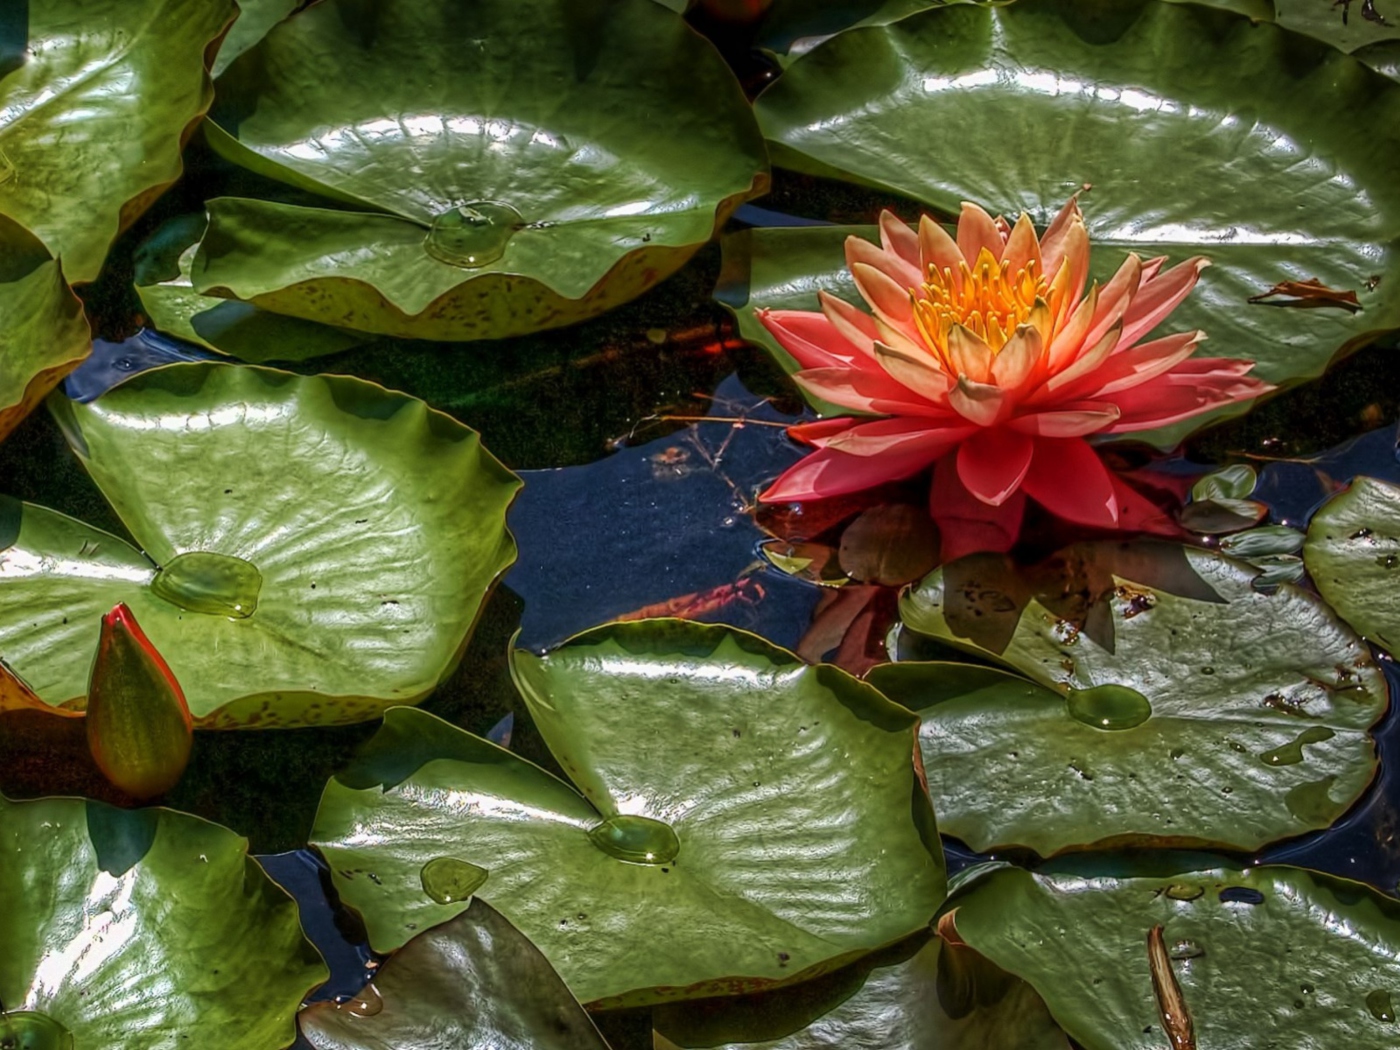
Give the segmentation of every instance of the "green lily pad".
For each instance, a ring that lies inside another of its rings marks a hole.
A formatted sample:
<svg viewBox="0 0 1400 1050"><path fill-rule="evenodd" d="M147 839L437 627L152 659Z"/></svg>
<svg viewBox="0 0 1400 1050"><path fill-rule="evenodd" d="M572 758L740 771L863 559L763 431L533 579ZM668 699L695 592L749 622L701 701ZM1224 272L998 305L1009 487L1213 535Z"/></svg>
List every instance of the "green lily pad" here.
<svg viewBox="0 0 1400 1050"><path fill-rule="evenodd" d="M250 304L200 294L193 289L190 278L191 265L207 223L204 215L182 216L164 225L138 249L135 260L136 289L149 322L160 331L255 364L270 361L299 361L342 351L367 342L363 334L273 313Z"/></svg>
<svg viewBox="0 0 1400 1050"><path fill-rule="evenodd" d="M533 1047L542 1050L609 1050L593 1022L537 948L486 902L475 898L466 911L446 923L417 935L376 971L373 981L354 998L342 1003L318 1002L300 1013L300 1025L305 1038L318 1050L406 1050L410 1048Z"/></svg>
<svg viewBox="0 0 1400 1050"><path fill-rule="evenodd" d="M414 709L393 709L366 752L326 788L311 839L329 862L341 900L361 914L376 950L394 949L420 930L459 913L464 903L442 900L426 867L444 857L488 870L477 892L540 947L579 999L600 1008L754 991L811 978L925 926L944 894L944 867L931 807L911 761L915 717L834 667L808 667L790 653L736 629L660 619L600 628L541 658L517 649L512 672L535 722L572 786L512 754Z"/></svg>
<svg viewBox="0 0 1400 1050"><path fill-rule="evenodd" d="M726 1000L669 1005L653 1011L653 1021L663 1038L656 1041L656 1050L672 1047L723 1047L727 1050L818 1050L877 1047L887 1050L1068 1050L1068 1041L1038 995L1027 984L1006 974L989 974L995 987L976 988L963 979L966 957L971 955L982 974L993 969L965 948L952 947L926 933L874 954L842 970L789 989Z"/></svg>
<svg viewBox="0 0 1400 1050"><path fill-rule="evenodd" d="M0 314L5 320L0 332L0 441L91 351L91 339L81 303L65 283L59 265L32 234L0 214Z"/></svg>
<svg viewBox="0 0 1400 1050"><path fill-rule="evenodd" d="M295 1014L304 995L329 976L321 957L302 934L294 901L246 854L247 841L227 829L186 814L158 809L123 811L85 800L56 798L14 803L0 797L0 887L8 904L0 966L0 1043L19 1048L103 1047L112 1050L166 1050L186 1043L215 1050L288 1046L296 1036Z"/></svg>
<svg viewBox="0 0 1400 1050"><path fill-rule="evenodd" d="M23 59L0 76L0 211L34 232L60 261L70 282L95 280L108 249L120 231L182 173L180 149L214 97L207 67L212 48L238 10L230 0L46 0L28 7L28 45Z"/></svg>
<svg viewBox="0 0 1400 1050"><path fill-rule="evenodd" d="M288 16L301 4L301 0L238 0L239 14L221 44L212 69L213 76L217 78L235 59L255 45L279 22Z"/></svg>
<svg viewBox="0 0 1400 1050"><path fill-rule="evenodd" d="M348 0L329 0L289 17L224 72L210 143L232 161L327 198L325 209L230 197L209 202L210 228L193 263L194 288L310 320L389 335L456 340L513 335L583 320L638 295L680 267L742 201L765 190L769 179L762 139L737 82L714 50L675 14L650 0L558 4L550 0L480 0L466 9L451 0L373 0L350 7Z"/></svg>
<svg viewBox="0 0 1400 1050"><path fill-rule="evenodd" d="M1200 353L1255 359L1257 377L1278 385L1318 376L1334 357L1400 326L1400 188L1387 159L1400 151L1400 87L1329 46L1226 11L1150 0L1129 0L1106 9L1077 0L1044 0L993 7L952 5L915 14L891 25L850 30L800 58L759 98L756 108L776 164L849 179L910 196L951 215L965 199L1013 217L1023 210L1045 224L1070 195L1092 185L1081 201L1096 256L1115 267L1127 251L1179 261L1200 253L1215 263L1168 322L1173 330L1205 329L1211 341ZM1313 278L1334 289L1357 291L1361 311L1249 302L1281 282ZM1165 448L1202 423L1203 417L1148 434Z"/></svg>
<svg viewBox="0 0 1400 1050"><path fill-rule="evenodd" d="M1272 840L1331 825L1362 793L1378 768L1370 728L1387 710L1387 688L1365 645L1313 595L1286 583L1267 595L1254 588L1255 569L1212 552L1163 544L1090 544L1068 549L1038 570L1019 574L1000 556L972 556L939 569L900 601L905 626L1007 666L1025 679L991 669L933 663L879 668L871 682L924 717L920 746L942 828L982 851L1016 845L1047 855L1067 849L1121 844L1225 847L1251 851Z"/></svg>
<svg viewBox="0 0 1400 1050"><path fill-rule="evenodd" d="M370 719L390 705L419 702L453 669L488 590L516 555L503 518L520 482L482 448L475 433L418 401L353 378L330 376L296 377L275 370L210 363L169 366L136 377L89 404L50 400L70 443L145 553L108 534L44 508L9 500L0 505L0 650L9 666L51 707L82 708L102 614L125 601L182 686L198 727L217 728L335 724Z"/></svg>
<svg viewBox="0 0 1400 1050"><path fill-rule="evenodd" d="M1219 869L1119 878L1063 870L1035 873L1008 867L986 873L951 902L958 935L990 961L1029 982L1043 996L1053 1015L1083 1050L1158 1050L1171 1045L1207 1048L1286 1046L1293 1050L1329 1050L1397 1045L1396 1005L1400 997L1400 903L1357 883L1291 867L1269 866L1239 871ZM1149 933L1159 925L1170 975L1159 969L1160 981L1174 980L1184 1001L1196 1041L1172 1043L1164 1032L1148 951Z"/></svg>
<svg viewBox="0 0 1400 1050"><path fill-rule="evenodd" d="M1357 477L1349 488L1330 499L1312 518L1303 549L1304 562L1319 592L1353 628L1369 639L1394 653L1400 640L1400 560L1400 488L1372 477Z"/></svg>

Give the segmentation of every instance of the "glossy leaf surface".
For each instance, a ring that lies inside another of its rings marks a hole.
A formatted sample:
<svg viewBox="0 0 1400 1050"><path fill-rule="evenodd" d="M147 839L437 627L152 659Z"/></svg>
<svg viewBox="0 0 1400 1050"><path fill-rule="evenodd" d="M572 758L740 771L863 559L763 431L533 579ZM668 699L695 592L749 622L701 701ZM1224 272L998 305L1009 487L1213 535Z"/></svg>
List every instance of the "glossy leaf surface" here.
<svg viewBox="0 0 1400 1050"><path fill-rule="evenodd" d="M0 798L0 886L7 904L0 928L6 950L0 954L0 1000L11 1013L0 1018L31 1037L54 1025L72 1037L74 1048L101 1047L113 1050L170 1050L190 1044L215 1050L288 1046L296 1036L295 1014L302 998L328 975L319 954L302 936L296 905L246 853L246 841L226 829L191 816L161 809L125 811L74 798L13 802ZM23 1042L15 1046L45 1050L62 1042ZM28 1013L28 1025L13 1022Z"/></svg>
<svg viewBox="0 0 1400 1050"><path fill-rule="evenodd" d="M915 718L834 667L808 667L787 652L735 629L657 619L601 628L542 658L516 651L513 672L536 724L574 785L559 780L518 757L412 709L388 711L384 729L354 765L327 787L311 840L329 861L341 899L364 916L372 944L386 950L462 910L462 904L440 904L425 890L423 867L443 855L488 869L478 893L538 945L581 1000L613 1006L748 992L814 976L926 925L944 893L944 868L931 808L912 765Z"/></svg>
<svg viewBox="0 0 1400 1050"><path fill-rule="evenodd" d="M188 762L192 744L192 718L182 691L162 656L155 650L125 605L119 605L104 617L88 690L85 725L89 748L98 766L112 783L136 799L149 799L164 793L177 783Z"/></svg>
<svg viewBox="0 0 1400 1050"><path fill-rule="evenodd" d="M5 318L0 333L0 440L7 436L64 376L86 357L92 345L82 305L65 283L60 267L31 233L0 214L0 317Z"/></svg>
<svg viewBox="0 0 1400 1050"><path fill-rule="evenodd" d="M1400 325L1400 258L1393 232L1400 224L1400 189L1385 162L1400 146L1400 87L1328 46L1225 11L1145 0L1098 8L1072 0L1038 0L995 7L955 5L922 12L888 26L851 30L802 57L760 98L757 109L777 164L848 178L914 197L950 215L967 199L1013 218L1023 210L1045 225L1069 195L1092 185L1081 201L1095 254L1114 267L1128 250L1178 261L1201 253L1215 264L1170 319L1170 330L1205 329L1211 341L1200 354L1251 358L1263 380L1281 384L1319 375L1335 354ZM1291 308L1247 301L1286 280L1312 280L1359 294L1363 310ZM1190 422L1150 433L1166 447L1192 429Z"/></svg>
<svg viewBox="0 0 1400 1050"><path fill-rule="evenodd" d="M1274 1045L1299 1050L1393 1046L1398 1029L1393 1004L1400 996L1400 904L1360 884L1296 868L1269 866L1245 870L1166 871L1163 875L1119 878L1097 875L1082 865L1083 874L1068 869L1037 874L1010 867L988 872L954 900L957 934L992 962L1029 982L1044 998L1052 1013L1084 1050L1159 1050L1172 1044L1164 1032L1147 951L1149 931L1160 924L1172 976L1183 995L1198 1048L1259 1048Z"/></svg>
<svg viewBox="0 0 1400 1050"><path fill-rule="evenodd" d="M293 12L300 4L302 0L238 0L239 15L222 42L212 68L213 75L217 77L239 56L257 44L273 26Z"/></svg>
<svg viewBox="0 0 1400 1050"><path fill-rule="evenodd" d="M1288 584L1267 595L1253 588L1254 569L1214 553L1166 545L1101 544L1070 548L1032 574L1016 574L999 557L971 556L938 570L902 598L901 611L906 626L1005 665L1027 678L958 665L901 665L874 672L874 684L925 716L920 739L931 789L945 829L983 850L1019 844L1045 854L1094 844L1207 845L1253 850L1267 842L1330 825L1358 798L1376 771L1375 746L1368 731L1388 706L1386 683L1363 643L1314 596Z"/></svg>
<svg viewBox="0 0 1400 1050"><path fill-rule="evenodd" d="M1395 5L1384 0L1376 0L1370 5L1372 17L1367 17L1365 0L1349 0L1328 4L1313 3L1308 0L1273 0L1277 22L1284 27L1321 39L1343 51L1354 53L1369 46L1400 39L1400 12L1395 11Z"/></svg>
<svg viewBox="0 0 1400 1050"><path fill-rule="evenodd" d="M318 1002L300 1014L301 1031L316 1050L410 1050L433 1047L451 1048L490 1047L494 1050L607 1050L607 1045L589 1017L539 950L483 900L475 899L464 913L415 937L389 959L360 994L342 1004Z"/></svg>
<svg viewBox="0 0 1400 1050"><path fill-rule="evenodd" d="M330 725L372 718L389 705L421 700L454 665L488 589L516 554L503 517L520 483L482 448L475 432L403 395L346 377L296 377L272 370L217 364L187 364L147 372L89 404L51 401L73 447L145 554L115 537L38 506L9 507L8 549L0 550L0 652L49 706L81 707L101 614L126 601L181 683L199 727Z"/></svg>
<svg viewBox="0 0 1400 1050"><path fill-rule="evenodd" d="M1364 636L1393 653L1400 642L1400 516L1400 488L1375 478L1357 477L1348 489L1332 498L1312 517L1304 547L1304 562L1318 590L1348 623Z"/></svg>
<svg viewBox="0 0 1400 1050"><path fill-rule="evenodd" d="M1033 989L1019 980L995 973L991 987L975 988L964 979L966 964L951 955L963 949L949 949L938 937L922 935L861 960L844 969L790 989L734 999L668 1006L654 1011L654 1022L662 1035L655 1050L676 1046L766 1050L1068 1050L1067 1039Z"/></svg>
<svg viewBox="0 0 1400 1050"><path fill-rule="evenodd" d="M69 281L84 282L96 279L108 248L119 232L182 172L180 149L213 98L205 62L207 50L219 37L238 10L231 0L46 0L28 6L28 47L23 60L0 76L0 212L34 231L61 263Z"/></svg>
<svg viewBox="0 0 1400 1050"><path fill-rule="evenodd" d="M233 198L210 201L211 226L193 266L193 287L307 319L393 335L457 340L511 335L578 321L633 297L679 267L743 199L767 187L766 160L760 134L736 81L712 48L672 12L649 0L561 5L550 0L491 0L477 3L329 0L285 20L223 74L212 144L236 162L327 198L326 209Z"/></svg>
<svg viewBox="0 0 1400 1050"><path fill-rule="evenodd" d="M197 293L191 285L190 269L207 221L203 215L183 216L161 227L137 252L135 269L136 289L149 322L160 331L255 364L270 361L298 361L348 349L367 341L361 334L263 310L252 305Z"/></svg>

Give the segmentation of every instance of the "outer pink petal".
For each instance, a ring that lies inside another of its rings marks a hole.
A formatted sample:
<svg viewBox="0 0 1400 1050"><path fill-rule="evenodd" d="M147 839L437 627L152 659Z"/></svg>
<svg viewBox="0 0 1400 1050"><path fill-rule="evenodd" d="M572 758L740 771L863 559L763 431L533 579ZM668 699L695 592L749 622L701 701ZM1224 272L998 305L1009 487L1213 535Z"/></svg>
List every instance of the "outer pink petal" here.
<svg viewBox="0 0 1400 1050"><path fill-rule="evenodd" d="M1026 494L1057 516L1077 523L1106 528L1115 528L1118 523L1118 505L1112 477L1091 447L1081 438L1050 439L1038 439L1030 468L1022 484Z"/></svg>
<svg viewBox="0 0 1400 1050"><path fill-rule="evenodd" d="M912 269L916 285L921 281L924 270L920 262L918 234L889 210L882 210L879 217L881 243L885 251L898 257Z"/></svg>
<svg viewBox="0 0 1400 1050"><path fill-rule="evenodd" d="M951 421L958 419L946 406L928 401L877 369L834 367L799 371L792 378L813 396L853 411L876 414L945 418Z"/></svg>
<svg viewBox="0 0 1400 1050"><path fill-rule="evenodd" d="M1105 430L1119 419L1121 411L1116 404L1088 401L1068 403L1053 410L1015 417L1007 422L1007 427L1025 434L1056 438L1079 437Z"/></svg>
<svg viewBox="0 0 1400 1050"><path fill-rule="evenodd" d="M1095 343L1080 351L1078 358L1056 374L1051 375L1039 390L1028 400L1032 403L1050 403L1067 397L1078 396L1070 392L1077 390L1109 360L1120 339L1120 327L1116 323Z"/></svg>
<svg viewBox="0 0 1400 1050"><path fill-rule="evenodd" d="M873 343L879 336L879 329L875 318L849 303L823 290L818 292L822 313L842 337L854 347L867 356L873 356Z"/></svg>
<svg viewBox="0 0 1400 1050"><path fill-rule="evenodd" d="M1190 356L1205 337L1205 332L1197 331L1176 334L1141 344L1113 356L1074 389L1083 391L1085 397L1114 394L1143 384L1174 368Z"/></svg>
<svg viewBox="0 0 1400 1050"><path fill-rule="evenodd" d="M1000 261L1004 269L1009 270L1012 277L1032 261L1039 268L1042 262L1039 241L1032 223L1028 215L1023 212L1012 230L1004 248Z"/></svg>
<svg viewBox="0 0 1400 1050"><path fill-rule="evenodd" d="M1054 335L1050 343L1047 363L1052 376L1072 365L1078 358L1096 314L1099 291L1096 286L1091 288L1087 296L1078 302L1067 320Z"/></svg>
<svg viewBox="0 0 1400 1050"><path fill-rule="evenodd" d="M1135 253L1129 253L1128 257L1108 283L1100 289L1093 320L1084 341L1088 345L1094 345L1114 326L1125 313L1141 284L1142 265Z"/></svg>
<svg viewBox="0 0 1400 1050"><path fill-rule="evenodd" d="M819 447L830 437L859 424L862 420L846 417L834 417L795 424L786 428L785 432L788 437L799 442Z"/></svg>
<svg viewBox="0 0 1400 1050"><path fill-rule="evenodd" d="M1119 405L1123 417L1108 433L1124 433L1145 430L1181 421L1222 406L1260 396L1274 388L1268 384L1239 373L1237 363L1229 360L1191 359L1178 365L1177 370L1164 374L1151 382L1105 397ZM1226 366L1215 372L1195 370L1215 364Z"/></svg>
<svg viewBox="0 0 1400 1050"><path fill-rule="evenodd" d="M927 441L884 456L873 457L857 456L835 449L821 449L804 458L778 478L759 498L765 502L795 502L846 494L904 478L916 473L937 459L950 447L948 442L931 437Z"/></svg>
<svg viewBox="0 0 1400 1050"><path fill-rule="evenodd" d="M969 493L959 477L954 454L950 453L939 460L935 467L930 496L930 511L939 527L941 538L940 559L945 563L967 554L983 551L1003 552L1010 549L1018 538L1025 505L1025 494L1018 490L998 506L987 504Z"/></svg>
<svg viewBox="0 0 1400 1050"><path fill-rule="evenodd" d="M916 264L907 262L896 254L856 236L849 236L845 243L845 255L849 268L859 262L870 266L882 272L901 288L906 299L911 288L922 284L922 278Z"/></svg>
<svg viewBox="0 0 1400 1050"><path fill-rule="evenodd" d="M1078 194L1070 197L1049 225L1040 240L1040 246L1045 276L1050 279L1057 273L1064 257L1064 241L1070 226L1078 221L1082 226L1082 215L1078 206Z"/></svg>
<svg viewBox="0 0 1400 1050"><path fill-rule="evenodd" d="M1189 295L1199 279L1200 273L1210 262L1203 257L1194 257L1149 280L1144 279L1124 315L1124 326L1121 346L1130 346L1149 333Z"/></svg>
<svg viewBox="0 0 1400 1050"><path fill-rule="evenodd" d="M1030 465L1035 446L1030 436L1003 428L985 428L964 441L956 454L957 475L971 494L981 501L994 506L1004 503L1019 487Z"/></svg>
<svg viewBox="0 0 1400 1050"><path fill-rule="evenodd" d="M890 418L859 423L846 431L815 443L820 447L838 450L860 457L881 457L928 444L953 445L971 435L975 431L960 420L953 422L915 418Z"/></svg>
<svg viewBox="0 0 1400 1050"><path fill-rule="evenodd" d="M861 355L859 349L848 342L823 314L806 311L759 309L756 313L758 319L802 368L819 368L853 364Z"/></svg>
<svg viewBox="0 0 1400 1050"><path fill-rule="evenodd" d="M850 268L852 276L862 296L880 318L913 336L918 332L913 323L912 303L909 288L899 284L880 269L863 262L854 262Z"/></svg>

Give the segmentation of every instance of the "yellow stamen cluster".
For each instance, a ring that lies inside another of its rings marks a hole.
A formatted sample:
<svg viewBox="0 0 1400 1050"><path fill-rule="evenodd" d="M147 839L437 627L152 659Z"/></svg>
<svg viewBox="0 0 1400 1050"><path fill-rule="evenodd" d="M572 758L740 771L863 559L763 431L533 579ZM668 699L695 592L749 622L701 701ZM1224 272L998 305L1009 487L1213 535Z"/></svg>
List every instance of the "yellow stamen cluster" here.
<svg viewBox="0 0 1400 1050"><path fill-rule="evenodd" d="M940 356L946 358L949 330L955 325L961 325L981 338L994 353L1001 349L1019 326L1034 322L1033 313L1038 306L1054 314L1058 289L1052 289L1034 259L1015 272L1005 269L984 247L973 268L963 262L957 275L950 269L928 268L928 280L919 288L910 290L916 323L928 346Z"/></svg>

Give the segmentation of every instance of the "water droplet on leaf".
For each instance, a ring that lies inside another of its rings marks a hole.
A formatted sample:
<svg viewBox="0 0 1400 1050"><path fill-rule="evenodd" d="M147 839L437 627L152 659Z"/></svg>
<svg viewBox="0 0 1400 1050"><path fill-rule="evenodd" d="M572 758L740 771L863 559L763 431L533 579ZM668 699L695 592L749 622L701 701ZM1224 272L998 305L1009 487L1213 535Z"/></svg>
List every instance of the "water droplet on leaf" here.
<svg viewBox="0 0 1400 1050"><path fill-rule="evenodd" d="M261 573L253 564L241 558L210 552L199 551L178 555L160 570L151 584L151 590L159 597L187 611L240 619L250 617L255 612L262 583Z"/></svg>
<svg viewBox="0 0 1400 1050"><path fill-rule="evenodd" d="M1148 720L1152 712L1151 704L1145 696L1131 687L1115 684L1106 684L1086 689L1071 689L1067 698L1068 709L1071 716L1080 722L1098 729L1113 731L1131 729Z"/></svg>
<svg viewBox="0 0 1400 1050"><path fill-rule="evenodd" d="M426 252L437 260L460 268L473 269L490 264L503 256L508 242L524 224L522 215L508 204L491 201L474 201L452 208L436 216L424 242Z"/></svg>
<svg viewBox="0 0 1400 1050"><path fill-rule="evenodd" d="M1335 804L1331 799L1329 794L1330 788L1337 778L1333 775L1329 775L1321 780L1298 785L1286 793L1284 801L1286 807L1294 817L1310 824L1318 824L1329 823L1334 816Z"/></svg>
<svg viewBox="0 0 1400 1050"><path fill-rule="evenodd" d="M426 863L420 871L420 880L424 892L437 903L445 905L466 900L485 883L489 875L488 870L474 864L451 857L438 857Z"/></svg>
<svg viewBox="0 0 1400 1050"><path fill-rule="evenodd" d="M663 822L644 817L631 815L617 815L601 823L589 832L589 839L597 848L617 859L634 863L660 865L673 861L679 853L680 843L673 829Z"/></svg>
<svg viewBox="0 0 1400 1050"><path fill-rule="evenodd" d="M383 1010L384 1005L383 998L372 982L364 987L356 997L345 1004L345 1009L350 1013L359 1017L371 1017L377 1015Z"/></svg>
<svg viewBox="0 0 1400 1050"><path fill-rule="evenodd" d="M1369 1011L1377 1020L1388 1023L1394 1023L1397 1019L1390 992L1380 989L1370 991L1366 998L1366 1004Z"/></svg>

